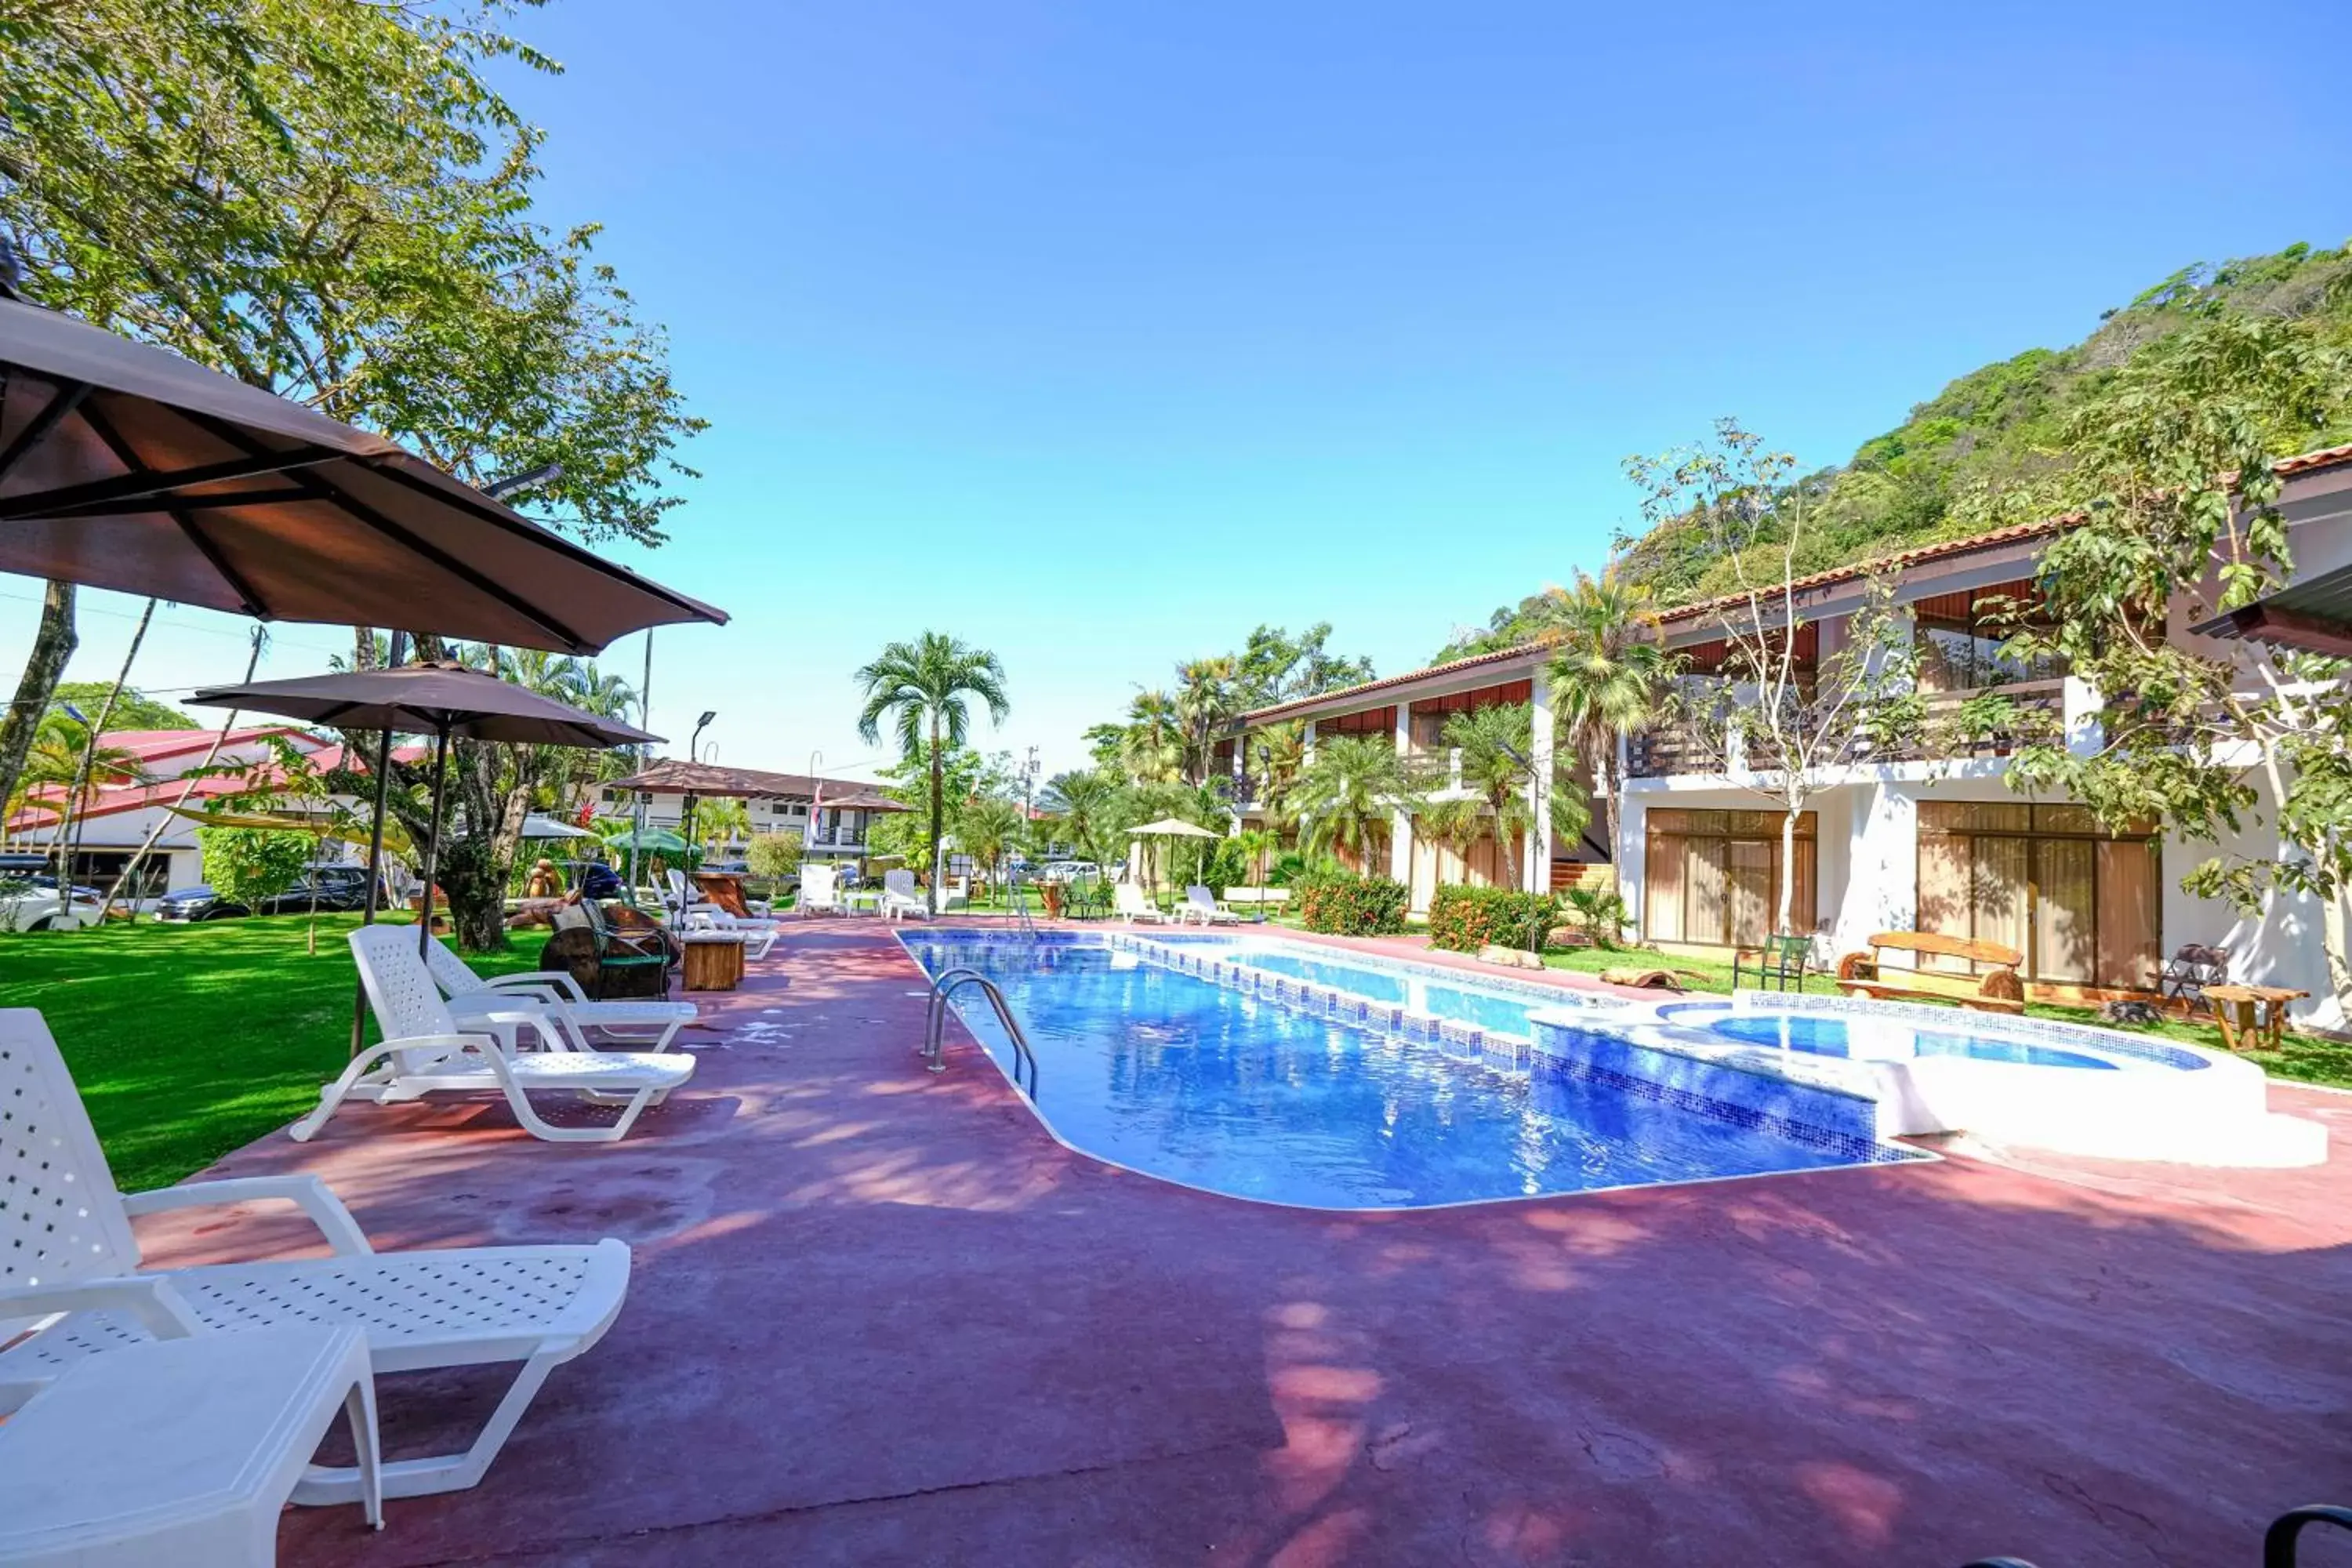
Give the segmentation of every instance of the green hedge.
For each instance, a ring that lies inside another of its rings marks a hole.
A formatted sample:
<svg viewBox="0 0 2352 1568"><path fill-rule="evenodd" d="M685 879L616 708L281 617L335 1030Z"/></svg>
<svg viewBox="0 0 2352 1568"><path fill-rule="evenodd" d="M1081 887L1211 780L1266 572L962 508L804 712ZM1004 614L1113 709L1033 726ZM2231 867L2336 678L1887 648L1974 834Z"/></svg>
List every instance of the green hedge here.
<svg viewBox="0 0 2352 1568"><path fill-rule="evenodd" d="M1558 913L1558 903L1552 895L1521 892L1504 888L1447 885L1436 889L1428 917L1432 947L1472 953L1489 944L1528 951L1538 951Z"/></svg>
<svg viewBox="0 0 2352 1568"><path fill-rule="evenodd" d="M1404 931L1411 889L1394 879L1348 875L1318 875L1297 879L1293 885L1298 911L1306 929L1312 931L1352 935L1398 934Z"/></svg>

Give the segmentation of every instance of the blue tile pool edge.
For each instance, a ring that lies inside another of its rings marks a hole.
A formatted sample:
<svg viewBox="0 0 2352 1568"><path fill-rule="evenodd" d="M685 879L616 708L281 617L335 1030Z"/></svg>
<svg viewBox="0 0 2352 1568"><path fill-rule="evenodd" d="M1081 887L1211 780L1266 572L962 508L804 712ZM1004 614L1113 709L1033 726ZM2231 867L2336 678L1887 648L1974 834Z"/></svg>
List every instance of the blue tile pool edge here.
<svg viewBox="0 0 2352 1568"><path fill-rule="evenodd" d="M1785 1075L1752 1059L1734 1060L1678 1051L1666 1045L1642 1042L1594 1020L1533 1017L1535 1073L1598 1083L1730 1124L1754 1129L1866 1163L1895 1163L1936 1157L1880 1137L1878 1100L1872 1096Z"/></svg>
<svg viewBox="0 0 2352 1568"><path fill-rule="evenodd" d="M1042 1131L1061 1149L1108 1168L1221 1201L1315 1214L1391 1216L1400 1220L1413 1215L1495 1206L1570 1202L1603 1194L1759 1181L1876 1169L1895 1164L1941 1163L1945 1157L1931 1151L1874 1140L1868 1152L1849 1156L1845 1163L1788 1171L1769 1171L1657 1181L1626 1182L1562 1193L1517 1194L1400 1207L1381 1205L1349 1207L1307 1204L1226 1192L1135 1167L1079 1146L1064 1138L1037 1103L1024 1092L1003 1063L984 1045L980 1052ZM986 927L931 927L921 934L935 937L953 932L977 940L1116 947L1106 938L1127 933L1094 931L1041 931L1027 939ZM892 931L903 956L919 977L929 982L931 973L907 945L904 931ZM1631 1090L1646 1098L1665 1099L1664 1086L1628 1080ZM949 1007L976 1042L984 1038L952 997ZM1763 1121L1739 1121L1744 1125L1777 1131Z"/></svg>

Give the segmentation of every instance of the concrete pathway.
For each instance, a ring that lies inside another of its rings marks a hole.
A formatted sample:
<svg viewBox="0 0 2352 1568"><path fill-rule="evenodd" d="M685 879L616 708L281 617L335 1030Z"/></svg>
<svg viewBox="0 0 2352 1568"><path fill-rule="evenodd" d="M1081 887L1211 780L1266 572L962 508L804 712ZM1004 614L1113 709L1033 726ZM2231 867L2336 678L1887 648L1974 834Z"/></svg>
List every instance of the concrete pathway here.
<svg viewBox="0 0 2352 1568"><path fill-rule="evenodd" d="M281 1532L288 1563L1265 1564L1951 1564L2001 1551L2052 1567L2251 1563L2262 1523L2294 1503L2352 1499L2351 1152L2318 1172L2215 1175L2171 1168L1963 1160L1367 1218L1252 1205L1115 1172L1056 1146L966 1039L936 1079L917 1064L922 980L882 928L840 921L793 931L751 987L710 1007L696 1085L618 1146L560 1147L524 1138L499 1106L352 1107L307 1147L275 1135L224 1161L218 1173L312 1170L351 1200L380 1247L622 1236L636 1249L632 1300L603 1346L558 1373L478 1489L392 1505L386 1531L364 1538L351 1510L297 1511ZM473 1372L386 1380L387 1440L398 1454L478 1418L500 1382ZM205 1210L142 1226L155 1262L300 1247L299 1226ZM2274 1102L2352 1131L2352 1099L2281 1089Z"/></svg>

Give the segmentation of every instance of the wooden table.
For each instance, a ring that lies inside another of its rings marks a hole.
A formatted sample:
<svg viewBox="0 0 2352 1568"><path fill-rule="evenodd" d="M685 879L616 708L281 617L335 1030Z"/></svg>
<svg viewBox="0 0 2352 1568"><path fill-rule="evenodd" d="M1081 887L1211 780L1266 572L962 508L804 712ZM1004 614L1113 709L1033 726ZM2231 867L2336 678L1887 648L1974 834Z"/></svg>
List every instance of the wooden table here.
<svg viewBox="0 0 2352 1568"><path fill-rule="evenodd" d="M684 948L683 989L688 991L732 991L738 987L744 974L744 935L731 932L692 931L679 934Z"/></svg>
<svg viewBox="0 0 2352 1568"><path fill-rule="evenodd" d="M2250 1048L2280 1050L2286 1005L2309 995L2305 991L2281 987L2233 984L2210 984L2203 986L2203 995L2213 1006L2226 1045L2233 1051Z"/></svg>
<svg viewBox="0 0 2352 1568"><path fill-rule="evenodd" d="M693 878L696 887L706 900L729 914L740 918L748 918L751 913L745 898L741 878L732 873L697 871Z"/></svg>

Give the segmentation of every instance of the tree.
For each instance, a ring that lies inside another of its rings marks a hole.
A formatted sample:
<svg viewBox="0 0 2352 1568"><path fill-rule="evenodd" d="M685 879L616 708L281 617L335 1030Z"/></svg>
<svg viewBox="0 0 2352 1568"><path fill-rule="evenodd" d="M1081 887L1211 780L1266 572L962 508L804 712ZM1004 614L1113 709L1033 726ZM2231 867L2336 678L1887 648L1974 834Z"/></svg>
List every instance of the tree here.
<svg viewBox="0 0 2352 1568"><path fill-rule="evenodd" d="M1082 856L1103 865L1114 858L1105 847L1133 820L1123 812L1123 782L1108 771L1099 769L1090 772L1066 772L1049 779L1040 798L1040 805L1051 816L1053 834L1076 847Z"/></svg>
<svg viewBox="0 0 2352 1568"><path fill-rule="evenodd" d="M278 4L275 0L63 0L0 13L0 57L8 59L7 134L0 139L0 226L27 260L26 295L398 440L474 483L552 463L562 471L528 492L542 521L591 540L621 536L657 544L680 444L701 427L669 379L666 342L593 253L593 227L551 230L532 212L539 136L492 88L484 70L502 60L552 72L553 64L498 29L516 7L502 0L443 5ZM443 861L462 942L502 946L503 923L490 919L504 884L497 845L465 839ZM41 711L71 640L71 598L53 594L13 714ZM496 831L494 763L467 744L456 756L462 833ZM5 794L21 742L0 727L0 795Z"/></svg>
<svg viewBox="0 0 2352 1568"><path fill-rule="evenodd" d="M1294 637L1283 628L1261 625L1251 633L1242 652L1233 659L1237 709L1245 711L1309 697L1372 679L1374 671L1370 658L1330 654L1325 647L1333 628L1329 622L1318 622Z"/></svg>
<svg viewBox="0 0 2352 1568"><path fill-rule="evenodd" d="M772 831L753 836L747 853L747 860L751 875L772 883L779 883L796 875L803 864L804 850L803 841L800 834L789 831Z"/></svg>
<svg viewBox="0 0 2352 1568"><path fill-rule="evenodd" d="M723 849L739 841L748 842L752 837L749 816L743 801L731 797L718 797L700 800L695 810L694 824L698 847L705 847L711 858L718 858Z"/></svg>
<svg viewBox="0 0 2352 1568"><path fill-rule="evenodd" d="M47 584L34 643L9 707L0 714L0 801L15 800L27 755L58 680L79 641L74 624L75 587L72 584L54 581Z"/></svg>
<svg viewBox="0 0 2352 1568"><path fill-rule="evenodd" d="M1390 738L1342 734L1319 741L1298 782L1298 805L1306 848L1319 853L1345 847L1368 873L1378 870L1368 863L1371 847L1388 828L1392 814L1415 795L1415 780Z"/></svg>
<svg viewBox="0 0 2352 1568"><path fill-rule="evenodd" d="M1027 824L1019 802L999 795L977 795L967 799L955 814L954 836L960 850L972 858L992 881L998 879L1004 858L1024 842Z"/></svg>
<svg viewBox="0 0 2352 1568"><path fill-rule="evenodd" d="M1629 582L1612 563L1597 580L1579 570L1570 587L1547 590L1557 645L1549 668L1555 721L1570 749L1594 781L1602 802L1604 833L1614 855L1622 781L1615 774L1619 738L1639 731L1659 711L1667 686L1671 661L1652 634L1655 625L1654 597L1648 586Z"/></svg>
<svg viewBox="0 0 2352 1568"><path fill-rule="evenodd" d="M302 875L315 852L312 836L301 831L206 826L197 829L205 881L223 898L253 909L262 900L290 888Z"/></svg>
<svg viewBox="0 0 2352 1568"><path fill-rule="evenodd" d="M1229 657L1189 660L1178 668L1178 688L1171 706L1180 731L1182 773L1191 783L1202 783L1208 779L1217 740L1239 710L1234 683L1237 662Z"/></svg>
<svg viewBox="0 0 2352 1568"><path fill-rule="evenodd" d="M241 787L209 801L207 810L233 816L261 812L289 818L287 833L305 839L303 857L285 880L264 888L259 884L280 869L280 847L271 841L284 836L261 827L199 828L208 879L215 864L210 835L220 836L222 866L232 874L247 877L257 889L252 898L228 895L249 906L293 883L312 862L322 859L325 843L331 837L357 841L366 837L366 823L341 804L328 775L318 768L309 752L283 734L264 737L266 755L256 761L195 770L196 774L236 778ZM306 929L306 950L314 956L317 950L316 887L314 882ZM246 840L227 836L251 834Z"/></svg>
<svg viewBox="0 0 2352 1568"><path fill-rule="evenodd" d="M1858 737L1884 749L1897 742L1896 725L1916 721L1920 710L1910 662L1908 628L1892 612L1890 593L1874 584L1864 605L1851 614L1840 647L1810 666L1800 657L1797 563L1807 543L1811 497L1790 454L1769 450L1760 439L1729 418L1717 421L1712 439L1654 458L1629 458L1627 474L1643 490L1643 512L1654 528L1686 521L1706 531L1714 555L1727 563L1737 588L1713 616L1725 647L1721 676L1683 704L1693 724L1722 756L1727 779L1774 802L1782 814L1780 867L1794 865L1794 832L1811 799L1858 759ZM1782 870L1774 929L1791 932L1794 877Z"/></svg>
<svg viewBox="0 0 2352 1568"><path fill-rule="evenodd" d="M37 728L18 775L18 792L8 803L1 822L29 807L52 812L50 841L63 861L68 830L75 816L98 800L102 790L110 786L147 782L148 777L132 752L102 744L87 719L61 710L47 714Z"/></svg>
<svg viewBox="0 0 2352 1568"><path fill-rule="evenodd" d="M194 729L204 727L187 713L153 700L134 688L125 687L115 701L109 727L132 731L152 730ZM51 697L52 712L69 703L91 713L104 704L113 686L106 681L59 681Z"/></svg>
<svg viewBox="0 0 2352 1568"><path fill-rule="evenodd" d="M1530 704L1495 704L1449 715L1442 731L1442 744L1459 753L1461 784L1483 803L1486 817L1505 854L1510 886L1525 885L1517 847L1537 823L1533 784L1537 773ZM1570 838L1580 835L1589 821L1589 809L1583 794L1555 761L1545 797L1554 831Z"/></svg>
<svg viewBox="0 0 2352 1568"><path fill-rule="evenodd" d="M931 873L927 904L937 914L945 809L940 748L966 744L970 723L969 702L976 698L986 705L992 723L1001 725L1009 714L1002 663L993 653L976 648L948 635L927 631L916 642L893 642L856 674L866 698L858 722L859 736L869 744L878 743L886 722L893 728L902 757L927 744L929 748L929 837Z"/></svg>
<svg viewBox="0 0 2352 1568"><path fill-rule="evenodd" d="M1142 690L1132 700L1118 752L1118 762L1132 783L1153 784L1171 782L1182 773L1186 754L1184 726L1175 699L1164 690Z"/></svg>
<svg viewBox="0 0 2352 1568"><path fill-rule="evenodd" d="M2347 957L2346 896L2352 880L2352 706L2347 664L2241 642L2189 646L2164 637L2168 608L2186 598L2192 621L2257 599L2293 569L2273 458L2298 449L2352 408L2352 357L2300 321L2214 310L2189 331L2148 345L2123 367L2105 394L2065 421L2063 445L2073 460L2059 495L2081 518L2045 550L2041 573L2048 610L2042 627L2014 640L2023 656L2054 656L2103 695L2102 732L2095 750L2045 742L2021 752L2010 777L2021 789L2063 788L2112 829L2156 816L2193 843L2234 838L2243 818L2268 812L2269 854L2214 854L2188 871L2183 887L2257 915L2279 891L2303 892L2322 900L2322 944L2337 1009L2352 1008L2352 957Z"/></svg>

